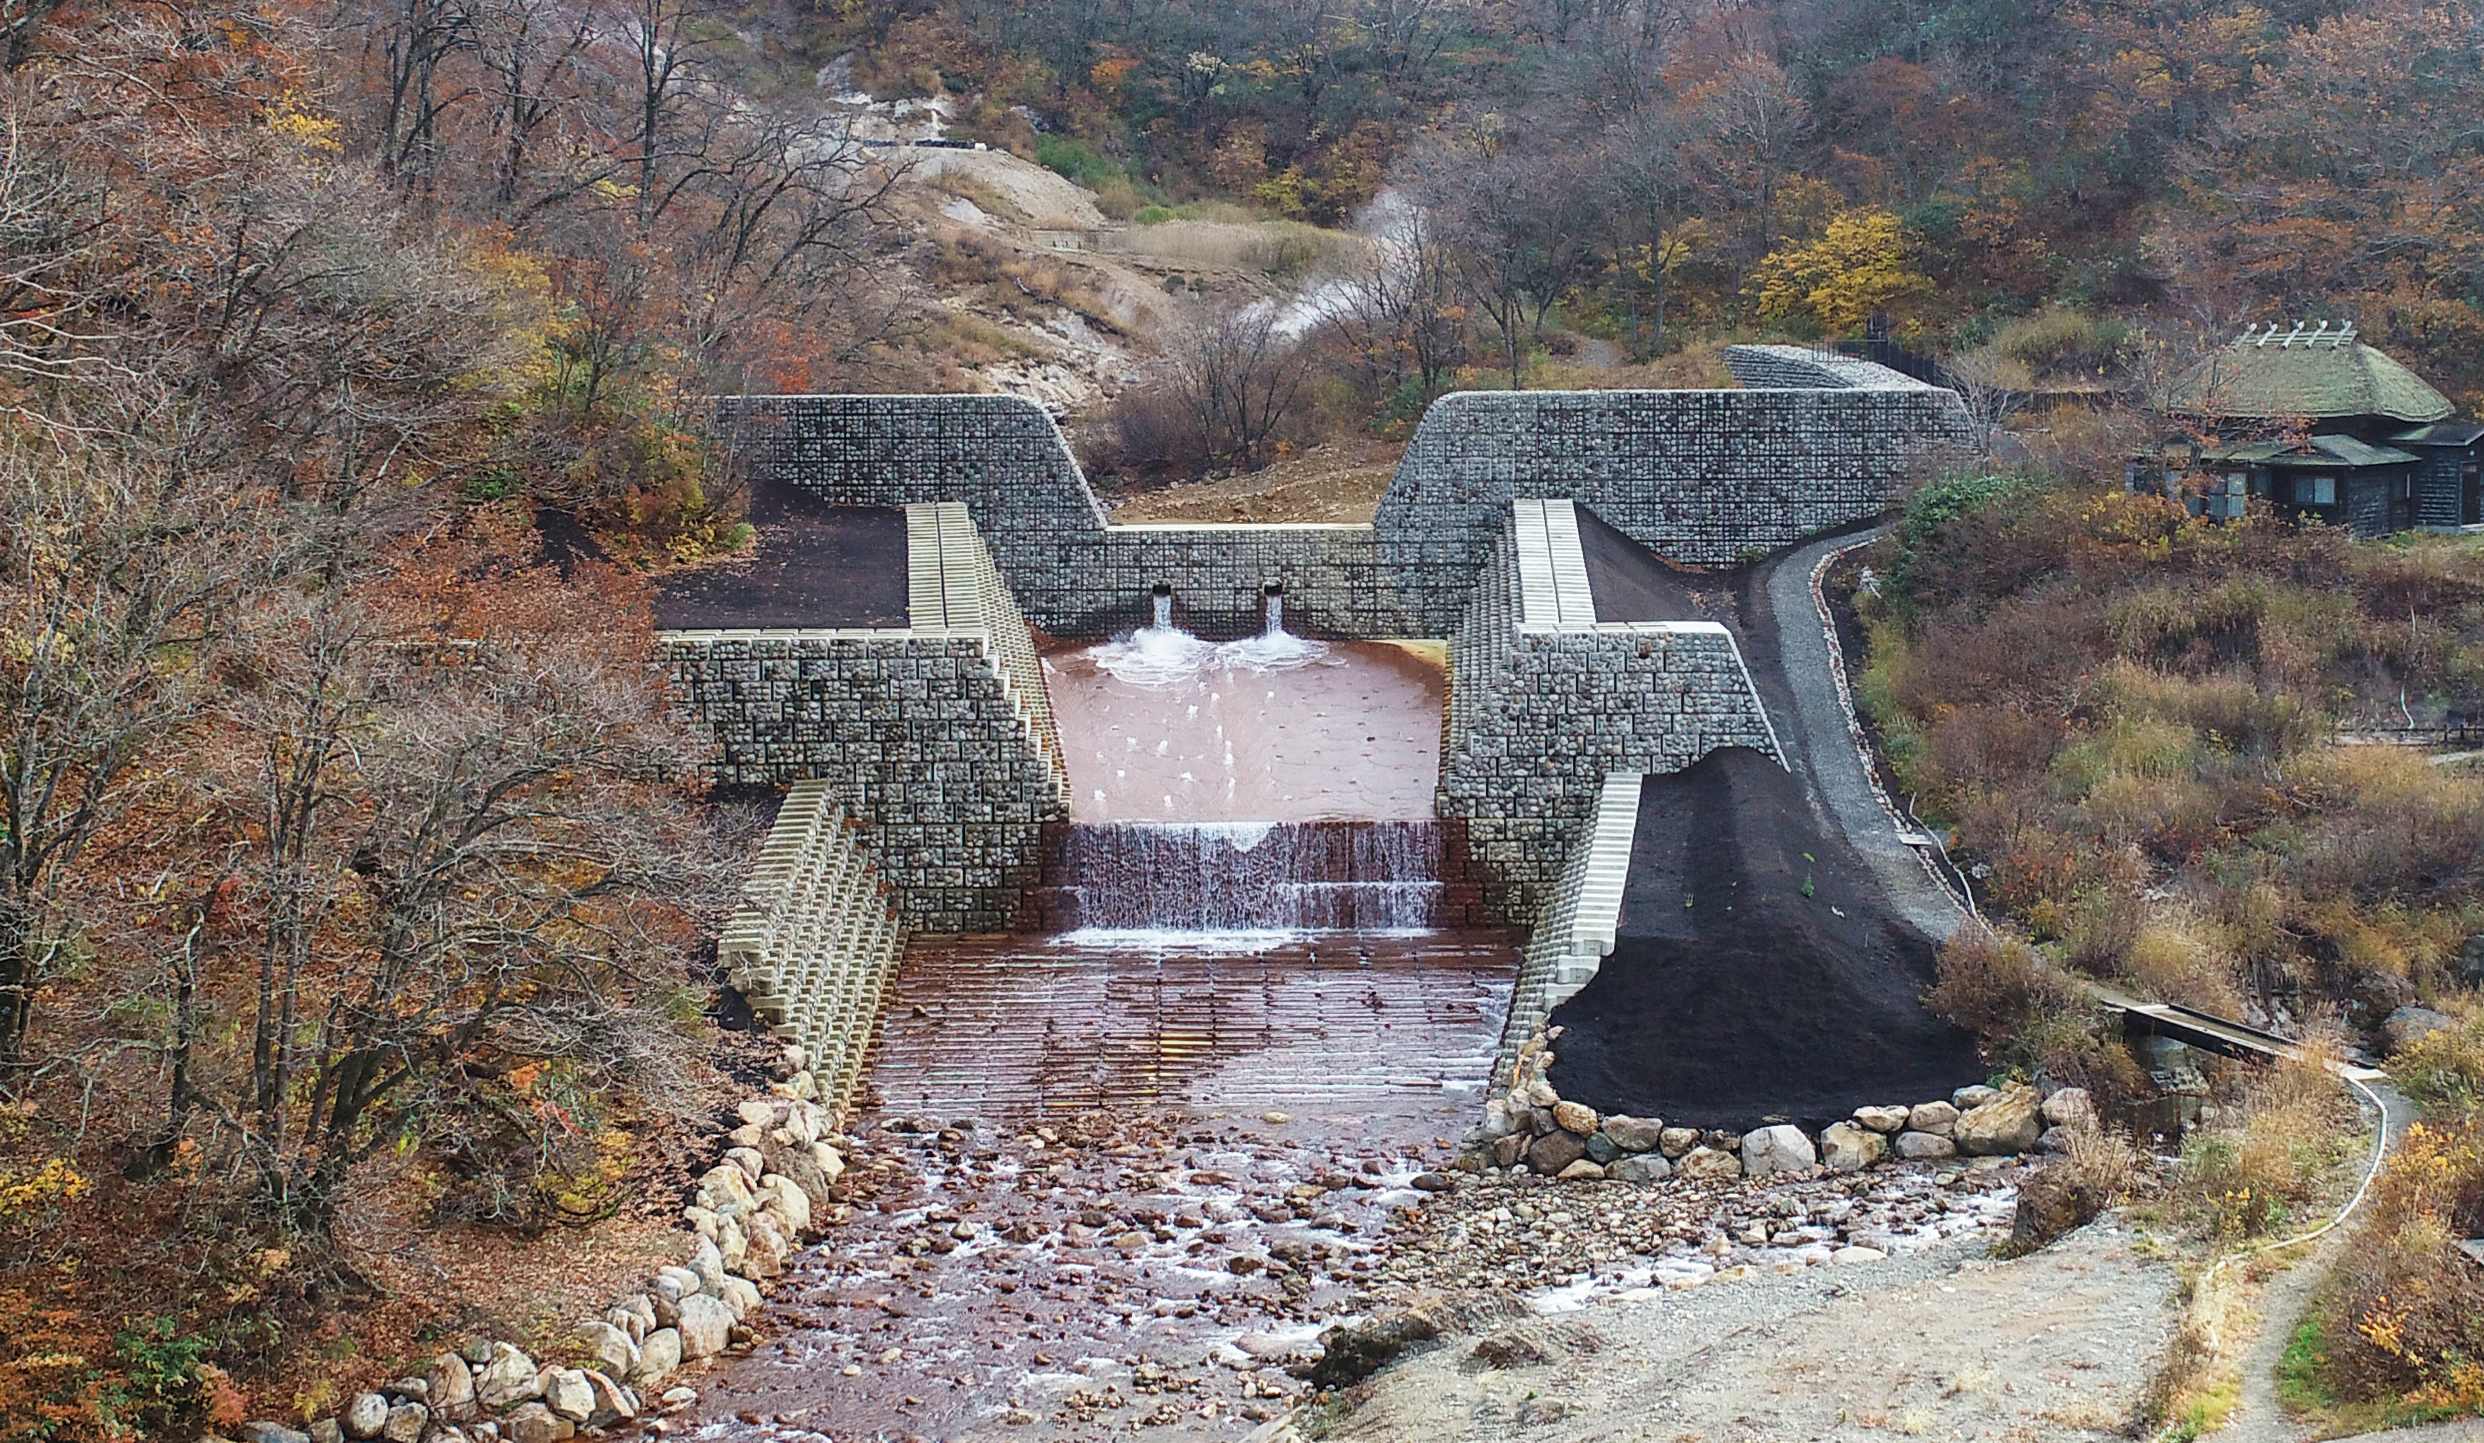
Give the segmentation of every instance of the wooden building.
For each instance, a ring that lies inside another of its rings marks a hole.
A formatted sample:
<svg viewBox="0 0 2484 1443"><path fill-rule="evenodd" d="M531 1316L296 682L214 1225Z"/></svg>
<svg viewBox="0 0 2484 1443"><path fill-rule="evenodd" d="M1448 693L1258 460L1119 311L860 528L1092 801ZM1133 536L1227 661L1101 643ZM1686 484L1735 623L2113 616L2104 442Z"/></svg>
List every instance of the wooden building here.
<svg viewBox="0 0 2484 1443"><path fill-rule="evenodd" d="M2369 537L2412 528L2484 525L2484 426L2453 420L2453 403L2402 364L2355 339L2353 326L2297 323L2289 330L2251 326L2177 381L2167 406L2200 436L2134 459L2126 475L2130 484L2181 497L2197 515L2238 517L2256 500L2284 514L2321 520Z"/></svg>

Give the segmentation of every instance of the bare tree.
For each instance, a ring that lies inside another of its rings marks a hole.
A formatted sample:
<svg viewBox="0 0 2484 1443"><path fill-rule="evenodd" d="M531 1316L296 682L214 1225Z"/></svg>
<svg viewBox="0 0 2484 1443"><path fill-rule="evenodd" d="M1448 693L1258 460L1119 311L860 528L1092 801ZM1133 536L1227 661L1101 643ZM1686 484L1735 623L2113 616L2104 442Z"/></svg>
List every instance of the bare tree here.
<svg viewBox="0 0 2484 1443"><path fill-rule="evenodd" d="M89 844L132 806L164 746L194 719L203 678L237 601L251 582L266 518L249 498L212 481L140 466L104 450L59 454L12 436L0 451L0 901L0 1086L14 1086L29 1063L28 1038L43 988L77 940L62 907Z"/></svg>
<svg viewBox="0 0 2484 1443"><path fill-rule="evenodd" d="M2033 379L2026 366L2000 353L1997 348L1988 346L1952 355L1942 363L1945 384L1959 396L1972 427L1977 461L1991 457L1997 434L2010 417L2022 410L2030 399Z"/></svg>
<svg viewBox="0 0 2484 1443"><path fill-rule="evenodd" d="M669 712L621 576L561 581L487 538L433 543L377 592L276 595L252 617L247 657L256 685L230 694L222 716L244 745L222 761L205 793L242 839L239 900L220 925L253 959L250 1066L224 1086L193 1082L191 1102L218 1117L263 1200L288 1226L324 1233L350 1171L376 1150L408 1138L458 1144L533 1119L521 1065L555 1059L563 1090L540 1095L574 1116L590 1112L599 1086L647 1082L647 1069L678 1066L682 1043L659 1013L685 984L684 948L724 895L717 859L701 844L676 781L694 774L696 757Z"/></svg>
<svg viewBox="0 0 2484 1443"><path fill-rule="evenodd" d="M1309 372L1301 346L1278 330L1276 309L1264 303L1218 314L1184 328L1169 351L1171 392L1205 441L1211 457L1249 469L1263 462L1267 448L1290 413Z"/></svg>

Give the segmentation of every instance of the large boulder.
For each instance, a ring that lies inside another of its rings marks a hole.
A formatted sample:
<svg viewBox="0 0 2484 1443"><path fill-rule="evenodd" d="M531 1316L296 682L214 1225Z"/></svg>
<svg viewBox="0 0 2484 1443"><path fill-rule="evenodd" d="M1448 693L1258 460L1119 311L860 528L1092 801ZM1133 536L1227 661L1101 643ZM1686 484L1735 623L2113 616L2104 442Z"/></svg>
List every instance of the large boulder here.
<svg viewBox="0 0 2484 1443"><path fill-rule="evenodd" d="M626 1331L611 1323L599 1320L582 1324L579 1330L580 1339L600 1367L612 1376L627 1377L634 1370L639 1350Z"/></svg>
<svg viewBox="0 0 2484 1443"><path fill-rule="evenodd" d="M1699 1145L1701 1135L1698 1129L1683 1127L1668 1127L1661 1130L1659 1148L1668 1159L1679 1159Z"/></svg>
<svg viewBox="0 0 2484 1443"><path fill-rule="evenodd" d="M2395 1055L2430 1033L2453 1025L2453 1019L2438 1010L2412 1005L2404 1005L2391 1010L2383 1021L2380 1030L2388 1052Z"/></svg>
<svg viewBox="0 0 2484 1443"><path fill-rule="evenodd" d="M1625 1153L1606 1166L1607 1176L1614 1180L1637 1183L1664 1181L1673 1173L1673 1166L1659 1152Z"/></svg>
<svg viewBox="0 0 2484 1443"><path fill-rule="evenodd" d="M385 1443L420 1443L430 1424L429 1411L425 1404L414 1402L402 1402L392 1406L380 1434Z"/></svg>
<svg viewBox="0 0 2484 1443"><path fill-rule="evenodd" d="M1679 1159L1675 1166L1679 1175L1687 1181L1722 1181L1740 1178L1744 1171L1742 1159L1732 1152L1716 1148L1702 1146L1693 1148Z"/></svg>
<svg viewBox="0 0 2484 1443"><path fill-rule="evenodd" d="M760 1150L768 1172L783 1176L802 1192L810 1203L814 1214L823 1214L833 1203L832 1187L844 1170L843 1158L824 1142L778 1141L773 1134Z"/></svg>
<svg viewBox="0 0 2484 1443"><path fill-rule="evenodd" d="M474 1378L476 1398L484 1407L497 1410L538 1397L540 1393L537 1383L538 1371L532 1360L511 1344L494 1343L492 1359Z"/></svg>
<svg viewBox="0 0 2484 1443"><path fill-rule="evenodd" d="M443 1353L433 1359L425 1375L428 1405L437 1419L449 1423L465 1422L477 1414L477 1389L473 1371L463 1358L454 1353Z"/></svg>
<svg viewBox="0 0 2484 1443"><path fill-rule="evenodd" d="M1746 1176L1759 1177L1782 1173L1806 1171L1818 1163L1818 1155L1810 1139L1798 1128L1788 1123L1753 1129L1742 1136L1741 1156L1743 1171Z"/></svg>
<svg viewBox="0 0 2484 1443"><path fill-rule="evenodd" d="M1528 1154L1530 1163L1538 1173L1548 1176L1556 1176L1572 1164L1585 1158L1587 1149L1584 1137L1566 1130L1557 1129L1536 1139Z"/></svg>
<svg viewBox="0 0 2484 1443"><path fill-rule="evenodd" d="M1875 1133L1893 1134L1905 1128L1911 1111L1904 1106L1868 1106L1856 1109L1853 1119L1863 1127Z"/></svg>
<svg viewBox="0 0 2484 1443"><path fill-rule="evenodd" d="M1821 1160L1832 1172L1859 1172L1880 1161L1887 1149L1887 1139L1879 1132L1850 1122L1840 1122L1826 1129L1821 1139Z"/></svg>
<svg viewBox="0 0 2484 1443"><path fill-rule="evenodd" d="M1917 1105L1909 1111L1905 1125L1907 1130L1947 1138L1952 1136L1961 1111L1948 1101L1934 1101Z"/></svg>
<svg viewBox="0 0 2484 1443"><path fill-rule="evenodd" d="M1637 1118L1616 1114L1603 1118L1603 1131L1617 1147L1627 1152L1640 1153L1660 1150L1664 1131L1662 1120L1655 1118Z"/></svg>
<svg viewBox="0 0 2484 1443"><path fill-rule="evenodd" d="M1584 1138L1593 1134L1598 1130L1599 1117L1593 1109L1577 1102L1563 1101L1553 1105L1551 1109L1556 1127Z"/></svg>
<svg viewBox="0 0 2484 1443"><path fill-rule="evenodd" d="M343 1430L348 1436L357 1439L370 1439L378 1436L386 1423L388 1415L388 1401L381 1393L365 1392L356 1395L341 1414L339 1420Z"/></svg>
<svg viewBox="0 0 2484 1443"><path fill-rule="evenodd" d="M1948 1136L1927 1132L1910 1130L1899 1134L1895 1141L1896 1152L1900 1158L1911 1161L1942 1159L1955 1156L1957 1149L1954 1140Z"/></svg>
<svg viewBox="0 0 2484 1443"><path fill-rule="evenodd" d="M635 1394L600 1371L586 1369L584 1376L595 1399L588 1421L590 1427L603 1428L636 1418L639 1404Z"/></svg>
<svg viewBox="0 0 2484 1443"><path fill-rule="evenodd" d="M583 1370L559 1369L549 1373L543 1399L545 1405L554 1413L575 1423L584 1423L593 1415L595 1402L594 1392Z"/></svg>
<svg viewBox="0 0 2484 1443"><path fill-rule="evenodd" d="M642 1381L660 1378L678 1368L683 1360L682 1339L676 1328L665 1327L651 1331L641 1343L638 1363L631 1373L632 1379Z"/></svg>
<svg viewBox="0 0 2484 1443"><path fill-rule="evenodd" d="M2097 1125L2097 1115L2091 1096L2085 1088L2062 1088L2043 1100L2040 1112L2043 1122L2053 1126L2071 1128L2091 1128Z"/></svg>
<svg viewBox="0 0 2484 1443"><path fill-rule="evenodd" d="M736 1319L731 1307L718 1297L701 1294L681 1300L678 1330L683 1358L691 1360L713 1356L722 1352L727 1344L730 1330Z"/></svg>
<svg viewBox="0 0 2484 1443"><path fill-rule="evenodd" d="M2017 1085L1964 1112L1956 1123L1955 1136L1960 1152L1975 1156L2013 1155L2033 1149L2042 1131L2039 1092L2033 1086Z"/></svg>
<svg viewBox="0 0 2484 1443"><path fill-rule="evenodd" d="M540 1402L529 1401L514 1409L501 1422L502 1436L512 1443L558 1443L575 1435L575 1425L555 1415Z"/></svg>

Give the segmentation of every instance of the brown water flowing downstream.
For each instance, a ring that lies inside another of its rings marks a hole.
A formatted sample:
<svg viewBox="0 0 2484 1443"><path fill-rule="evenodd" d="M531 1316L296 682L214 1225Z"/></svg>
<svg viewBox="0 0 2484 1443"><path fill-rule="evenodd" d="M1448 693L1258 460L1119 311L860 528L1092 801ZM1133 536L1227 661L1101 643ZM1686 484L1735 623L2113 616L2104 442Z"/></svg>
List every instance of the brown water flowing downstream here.
<svg viewBox="0 0 2484 1443"><path fill-rule="evenodd" d="M703 1437L869 1439L1240 1438L1302 1386L1283 1371L1327 1322L1349 1314L1421 1172L1447 1162L1450 1144L1470 1123L1515 976L1519 936L1477 926L1481 909L1455 825L1431 821L1067 826L1054 829L1018 935L916 939L890 992L843 1190L850 1214L780 1282L755 1350L699 1380Z"/></svg>

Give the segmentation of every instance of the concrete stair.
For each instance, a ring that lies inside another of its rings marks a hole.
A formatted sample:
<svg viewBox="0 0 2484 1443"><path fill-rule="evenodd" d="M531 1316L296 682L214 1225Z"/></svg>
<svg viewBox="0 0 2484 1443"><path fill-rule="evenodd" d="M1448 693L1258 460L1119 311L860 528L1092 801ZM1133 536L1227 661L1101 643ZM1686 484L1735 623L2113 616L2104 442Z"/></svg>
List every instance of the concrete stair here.
<svg viewBox="0 0 2484 1443"><path fill-rule="evenodd" d="M806 1048L826 1106L843 1111L861 1079L889 985L907 942L884 883L823 781L802 781L792 786L755 864L736 912L720 938L719 954L729 978L780 1039Z"/></svg>

